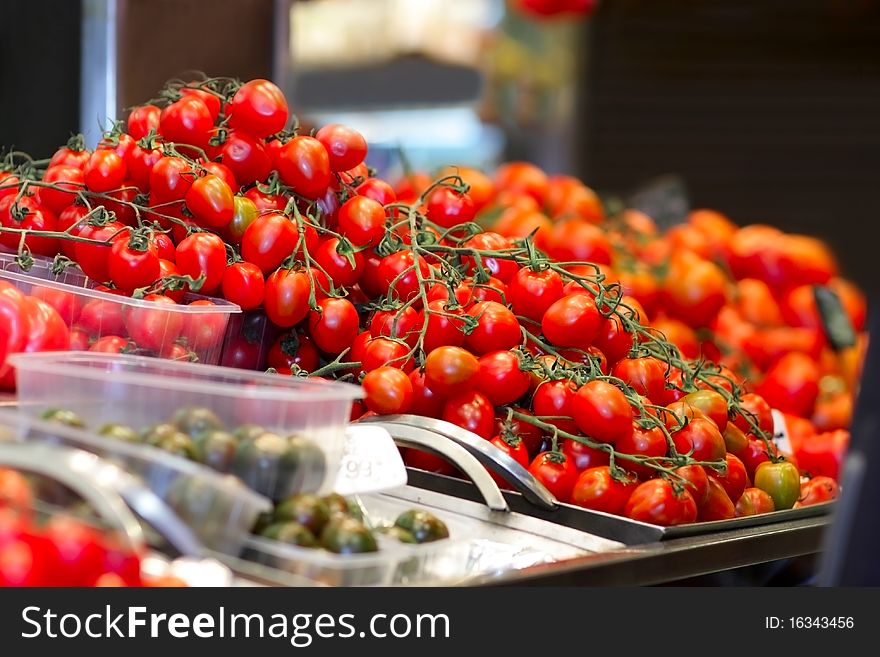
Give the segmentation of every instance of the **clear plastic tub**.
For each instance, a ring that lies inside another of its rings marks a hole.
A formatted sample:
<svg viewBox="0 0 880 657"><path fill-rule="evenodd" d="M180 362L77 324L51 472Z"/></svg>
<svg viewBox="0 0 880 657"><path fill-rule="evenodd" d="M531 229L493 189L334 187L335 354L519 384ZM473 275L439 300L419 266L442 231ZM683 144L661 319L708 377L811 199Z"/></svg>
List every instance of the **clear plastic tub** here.
<svg viewBox="0 0 880 657"><path fill-rule="evenodd" d="M155 448L102 438L84 430L43 421L20 412L0 411L0 425L19 426L18 439L28 442L42 442L78 448L91 452L119 466L137 476L189 526L205 546L214 550L236 552L241 550L259 515L272 507L269 500L251 491L233 476L219 474L206 467L163 452Z"/></svg>
<svg viewBox="0 0 880 657"><path fill-rule="evenodd" d="M378 552L343 556L323 549L305 548L255 536L247 539L244 557L270 568L282 571L322 586L375 586L408 585L446 581L463 577L473 572L472 552L477 545L468 524L452 514L430 510L448 526L450 537L422 544L406 544L377 532ZM380 495L366 495L358 497L367 524L373 527L391 526L399 514L418 505Z"/></svg>
<svg viewBox="0 0 880 657"><path fill-rule="evenodd" d="M37 418L53 408L74 411L90 429L97 430L108 424L120 424L138 431L159 424L176 423L177 430L193 437L202 453L194 455L222 472L234 473L256 492L276 500L297 492L328 492L335 482L345 446L345 431L353 400L363 395L359 387L343 383L255 373L239 370L124 355L81 352L50 352L12 355L9 359L17 369L18 393L21 412ZM240 433L234 440L198 442L205 429ZM135 446L166 459L167 452L141 443ZM96 437L96 445L115 446L117 439Z"/></svg>
<svg viewBox="0 0 880 657"><path fill-rule="evenodd" d="M277 327L269 321L262 309L242 313L232 317L227 327L220 363L223 366L250 370L265 371L268 365L267 361L269 352L275 341L285 330Z"/></svg>
<svg viewBox="0 0 880 657"><path fill-rule="evenodd" d="M36 296L56 308L67 326L73 344L92 344L103 338L102 344L111 349L113 338L128 353L210 364L219 364L230 317L242 314L238 306L227 301L193 294L186 295L180 304L173 305L146 301L92 289L96 284L77 269L70 267L55 275L52 260L37 258L29 271L22 270L11 255L0 254L0 279L12 284L27 295Z"/></svg>

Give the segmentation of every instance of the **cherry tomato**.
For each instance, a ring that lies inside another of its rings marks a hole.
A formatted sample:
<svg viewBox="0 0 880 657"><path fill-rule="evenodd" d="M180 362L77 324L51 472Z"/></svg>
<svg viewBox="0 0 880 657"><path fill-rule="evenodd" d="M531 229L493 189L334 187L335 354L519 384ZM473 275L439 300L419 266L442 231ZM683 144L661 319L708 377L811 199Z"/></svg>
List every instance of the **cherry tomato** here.
<svg viewBox="0 0 880 657"><path fill-rule="evenodd" d="M41 204L56 214L61 212L76 200L78 192L84 189L84 177L83 172L80 168L73 166L56 165L48 168L43 176L43 182L51 184L58 188L40 188L39 196Z"/></svg>
<svg viewBox="0 0 880 657"><path fill-rule="evenodd" d="M639 394L646 397L655 404L662 400L665 387L666 367L659 359L649 356L640 358L624 358L617 362L612 369L612 375L622 380Z"/></svg>
<svg viewBox="0 0 880 657"><path fill-rule="evenodd" d="M279 153L276 167L282 181L300 195L312 200L318 199L324 195L331 182L330 160L326 149L317 139L306 136L297 136L286 143Z"/></svg>
<svg viewBox="0 0 880 657"><path fill-rule="evenodd" d="M372 411L381 415L407 413L411 406L413 399L413 391L410 379L402 370L393 367L383 366L368 372L363 379L362 384L366 395L365 400L367 407Z"/></svg>
<svg viewBox="0 0 880 657"><path fill-rule="evenodd" d="M85 165L89 158L91 153L86 149L82 149L77 146L73 147L69 144L58 148L51 158L48 167L51 168L57 166L69 166L77 168L81 170Z"/></svg>
<svg viewBox="0 0 880 657"><path fill-rule="evenodd" d="M550 269L542 271L535 271L528 267L523 267L510 279L507 285L507 299L516 314L529 318L536 322L540 322L548 308L563 296L563 284L562 277L556 272Z"/></svg>
<svg viewBox="0 0 880 657"><path fill-rule="evenodd" d="M241 86L236 92L229 104L227 112L229 117L229 123L231 127L243 130L257 137L267 137L283 130L288 120L289 112L287 102L281 89L273 83L264 79L254 79Z"/></svg>
<svg viewBox="0 0 880 657"><path fill-rule="evenodd" d="M667 452L667 444L665 436L661 430L655 427L647 429L633 422L633 428L630 433L620 436L615 443L615 449L623 454L651 457L664 457ZM619 466L634 473L642 479L646 479L657 473L656 469L644 464L621 458L617 462Z"/></svg>
<svg viewBox="0 0 880 657"><path fill-rule="evenodd" d="M519 270L519 266L512 260L503 257L481 256L480 261L483 268L500 281L505 284L513 278ZM462 244L463 248L487 251L501 251L512 248L512 243L505 237L493 232L483 232L472 237ZM475 258L467 257L462 260L468 268L469 273L474 273L478 268Z"/></svg>
<svg viewBox="0 0 880 657"><path fill-rule="evenodd" d="M114 150L98 149L92 153L82 172L83 180L91 191L101 193L110 191L121 187L126 178L127 170L125 162Z"/></svg>
<svg viewBox="0 0 880 657"><path fill-rule="evenodd" d="M756 515L776 511L772 497L764 491L758 488L751 487L746 489L736 504L736 517Z"/></svg>
<svg viewBox="0 0 880 657"><path fill-rule="evenodd" d="M266 280L264 301L266 316L276 325L282 327L292 327L304 319L309 313L309 303L311 288L311 280L306 272L283 268L275 271Z"/></svg>
<svg viewBox="0 0 880 657"><path fill-rule="evenodd" d="M604 354L608 362L614 364L626 357L632 348L634 340L634 336L626 330L624 322L618 315L614 314L603 319L597 335L594 341L594 346ZM666 369L664 365L664 377Z"/></svg>
<svg viewBox="0 0 880 657"><path fill-rule="evenodd" d="M414 365L410 352L410 347L402 342L386 338L372 338L366 345L361 359L363 371L369 371L386 365L401 369L407 372L411 371Z"/></svg>
<svg viewBox="0 0 880 657"><path fill-rule="evenodd" d="M376 201L366 196L353 196L340 207L338 214L338 227L340 232L356 246L376 246L385 235L385 227L386 217L384 207Z"/></svg>
<svg viewBox="0 0 880 657"><path fill-rule="evenodd" d="M108 258L107 268L110 279L117 287L128 294L132 294L136 289L150 286L159 279L161 273L158 250L155 244L151 243L142 236L138 238L130 237L126 234L122 234L113 241Z"/></svg>
<svg viewBox="0 0 880 657"><path fill-rule="evenodd" d="M808 356L798 353L789 353L781 358L766 374L757 391L771 407L776 408L784 412L805 417L811 417L819 390L819 372L817 364Z"/></svg>
<svg viewBox="0 0 880 657"><path fill-rule="evenodd" d="M408 301L420 293L419 276L416 272L416 265L422 279L429 277L430 273L430 267L420 255L416 264L415 257L411 251L399 251L383 258L379 268L379 277L382 282L383 294L389 294L403 302Z"/></svg>
<svg viewBox="0 0 880 657"><path fill-rule="evenodd" d="M51 306L56 310L67 325L71 325L75 323L79 317L82 305L81 299L78 295L58 289L46 287L32 287L30 296L42 300Z"/></svg>
<svg viewBox="0 0 880 657"><path fill-rule="evenodd" d="M725 489L717 479L713 476L708 476L707 496L702 505L698 506L698 520L702 522L726 520L734 518L736 514L735 506Z"/></svg>
<svg viewBox="0 0 880 657"><path fill-rule="evenodd" d="M186 148L187 144L203 151L207 149L214 125L214 121L208 107L203 100L193 95L188 95L172 103L163 109L160 115L158 133L168 142L172 142L183 147L179 150L185 153L191 152L198 153Z"/></svg>
<svg viewBox="0 0 880 657"><path fill-rule="evenodd" d="M612 247L603 230L597 226L578 220L566 220L555 223L547 236L545 249L550 256L560 262L587 262L599 265L610 265L612 257Z"/></svg>
<svg viewBox="0 0 880 657"><path fill-rule="evenodd" d="M363 136L355 130L346 126L337 124L330 124L319 129L315 136L324 146L328 154L330 161L331 170L335 172L342 172L352 169L364 161L367 154L367 143Z"/></svg>
<svg viewBox="0 0 880 657"><path fill-rule="evenodd" d="M70 331L70 351L87 351L90 346L89 336L83 329L73 328ZM0 345L0 350L2 350L2 345ZM0 336L0 340L2 340L2 336Z"/></svg>
<svg viewBox="0 0 880 657"><path fill-rule="evenodd" d="M501 436L495 436L489 441L496 447L509 456L517 463L527 470L530 464L528 452L523 441L517 437L505 438ZM501 476L490 470L489 474L502 489L510 489L511 485Z"/></svg>
<svg viewBox="0 0 880 657"><path fill-rule="evenodd" d="M770 460L770 456L768 455L767 448L763 440L753 438L749 438L745 449L737 455L745 466L750 479L754 479L755 473L759 465ZM775 455L775 448L771 447Z"/></svg>
<svg viewBox="0 0 880 657"><path fill-rule="evenodd" d="M530 423L517 417L513 417L508 421L506 412L502 411L502 415L496 418L496 433L508 433L521 439L524 443L530 457L533 458L539 452L543 437L541 429ZM531 417L531 413L522 408L513 406L513 410Z"/></svg>
<svg viewBox="0 0 880 657"><path fill-rule="evenodd" d="M223 240L216 235L202 232L192 234L179 243L176 250L176 264L181 273L196 279L204 276L203 282L198 291L203 294L209 294L215 291L220 287L226 267L226 249Z"/></svg>
<svg viewBox="0 0 880 657"><path fill-rule="evenodd" d="M293 332L289 332L279 336L270 349L267 358L268 366L280 371L284 370L290 371L297 367L308 372L314 371L319 365L319 354L312 341L309 337Z"/></svg>
<svg viewBox="0 0 880 657"><path fill-rule="evenodd" d="M611 472L610 467L606 465L587 469L581 472L574 486L571 498L571 503L581 507L617 515L622 515L630 496L637 487L636 480L615 479Z"/></svg>
<svg viewBox="0 0 880 657"><path fill-rule="evenodd" d="M354 248L346 241L341 242L338 238L332 237L321 242L312 256L318 264L336 285L342 287L351 287L359 281L364 269L364 259L362 253Z"/></svg>
<svg viewBox="0 0 880 657"><path fill-rule="evenodd" d="M602 322L602 318L592 298L585 294L571 294L560 299L553 303L545 313L542 319L542 330L545 337L556 346L565 347L572 347L584 349L592 344L598 335Z"/></svg>
<svg viewBox="0 0 880 657"><path fill-rule="evenodd" d="M745 416L748 414L749 418L763 431L772 435L774 428L774 424L771 407L763 397L754 393L746 393L740 397L740 409L734 420L734 424L744 432L748 432L753 431L753 427Z"/></svg>
<svg viewBox="0 0 880 657"><path fill-rule="evenodd" d="M728 423L723 435L727 452L738 457L748 449L749 440L745 433L741 430L733 423Z"/></svg>
<svg viewBox="0 0 880 657"><path fill-rule="evenodd" d="M446 396L458 392L466 391L476 383L480 367L480 361L472 354L463 348L452 346L444 346L432 350L425 359L425 383L432 390L439 394Z"/></svg>
<svg viewBox="0 0 880 657"><path fill-rule="evenodd" d="M496 172L494 179L496 188L500 190L506 190L511 193L525 194L534 198L539 204L543 204L549 181L546 174L539 168L531 163L514 161L501 165Z"/></svg>
<svg viewBox="0 0 880 657"><path fill-rule="evenodd" d="M147 104L133 109L127 120L127 124L128 132L134 140L139 140L145 137L151 130L158 131L161 109L155 105Z"/></svg>
<svg viewBox="0 0 880 657"><path fill-rule="evenodd" d="M726 473L723 474L717 471L713 470L712 475L724 489L731 500L738 500L742 495L743 491L751 485L745 465L738 457L729 453L725 456L727 467Z"/></svg>
<svg viewBox="0 0 880 657"><path fill-rule="evenodd" d="M608 466L610 459L608 452L591 447L581 442L571 439L566 439L561 444L561 450L566 457L573 462L576 468L579 472L600 466Z"/></svg>
<svg viewBox="0 0 880 657"><path fill-rule="evenodd" d="M238 305L244 310L251 310L262 305L265 293L265 280L261 271L256 265L246 262L238 262L227 267L223 275L222 284L223 297L229 301Z"/></svg>
<svg viewBox="0 0 880 657"><path fill-rule="evenodd" d="M415 326L420 327L425 326L423 341L423 350L428 353L441 346L460 346L465 342L464 327L464 321L455 318L463 314L461 309L449 309L446 300L432 300L419 314ZM426 325L425 320L426 311L428 315Z"/></svg>
<svg viewBox="0 0 880 657"><path fill-rule="evenodd" d="M683 485L693 498L698 508L706 501L708 494L708 477L705 469L701 465L692 464L676 468L675 473L685 480Z"/></svg>
<svg viewBox="0 0 880 657"><path fill-rule="evenodd" d="M77 242L74 251L77 263L83 271L89 278L102 283L110 280L109 265L109 256L111 248L111 240L121 233L125 228L122 224L115 222L110 222L102 226L94 226L86 223L79 232L79 237L85 238L106 244L97 244L82 242Z"/></svg>
<svg viewBox="0 0 880 657"><path fill-rule="evenodd" d="M754 476L754 485L769 494L773 498L775 510L791 509L800 496L800 477L797 467L790 462L782 461L774 463L768 461L757 466Z"/></svg>
<svg viewBox="0 0 880 657"><path fill-rule="evenodd" d="M150 173L149 184L151 198L159 204L163 204L184 199L194 179L191 167L183 158L171 156L163 156L154 164Z"/></svg>
<svg viewBox="0 0 880 657"><path fill-rule="evenodd" d="M613 443L630 435L633 429L633 413L631 405L620 388L604 381L594 380L586 383L578 390L572 402L572 412L576 425L584 434L602 442Z"/></svg>
<svg viewBox="0 0 880 657"><path fill-rule="evenodd" d="M492 437L494 428L494 410L489 400L481 393L471 390L454 395L448 398L445 404L442 419L465 429L488 440Z"/></svg>
<svg viewBox="0 0 880 657"><path fill-rule="evenodd" d="M377 311L372 315L369 321L370 332L373 337L389 337L402 340L411 346L415 346L421 326L419 322L419 314L410 306L405 306L399 310Z"/></svg>
<svg viewBox="0 0 880 657"><path fill-rule="evenodd" d="M692 254L673 259L664 287L665 301L664 308L671 315L680 319L693 328L709 325L726 301L726 293L727 279L719 267L713 263Z"/></svg>
<svg viewBox="0 0 880 657"><path fill-rule="evenodd" d="M532 404L534 414L540 418L547 418L542 420L555 426L560 430L573 434L578 434L578 427L573 420L565 419L573 416L574 411L575 391L572 383L565 380L557 380L543 383L537 388L534 394ZM560 416L564 419L555 419L551 416Z"/></svg>
<svg viewBox="0 0 880 657"><path fill-rule="evenodd" d="M212 300L200 299L187 304L189 308L206 308L204 313L184 315L184 324L180 335L186 341L186 345L192 350L201 354L210 353L221 345L225 335L226 318L222 313L212 312L208 309L216 306Z"/></svg>
<svg viewBox="0 0 880 657"><path fill-rule="evenodd" d="M578 472L574 465L561 452L544 452L535 457L529 467L529 471L539 482L543 484L558 501L566 503L571 500L573 491L578 480Z"/></svg>
<svg viewBox="0 0 880 657"><path fill-rule="evenodd" d="M715 391L705 390L701 390L696 392L690 393L682 398L680 402L697 408L708 418L713 421L718 428L720 432L724 433L728 425L728 405L726 399L719 393Z"/></svg>
<svg viewBox="0 0 880 657"><path fill-rule="evenodd" d="M726 448L724 440L715 423L704 417L698 417L689 421L686 426L674 432L672 436L678 454L690 454L696 461L723 461L726 454Z"/></svg>
<svg viewBox="0 0 880 657"><path fill-rule="evenodd" d="M230 223L234 215L234 196L231 188L226 182L216 175L206 175L195 180L187 192L185 198L186 204L198 224L204 227L215 228L222 228Z"/></svg>
<svg viewBox="0 0 880 657"><path fill-rule="evenodd" d="M272 169L272 162L270 156L262 142L251 134L241 130L231 130L219 150L219 160L228 167L235 177L235 180L245 184L266 181ZM269 208L270 209L283 209L284 206Z"/></svg>
<svg viewBox="0 0 880 657"><path fill-rule="evenodd" d="M506 350L502 350L483 355L479 360L479 368L475 381L475 388L482 393L496 406L506 405L514 402L526 394L529 388L529 375L520 368L520 361L516 353Z"/></svg>
<svg viewBox="0 0 880 657"><path fill-rule="evenodd" d="M697 508L693 498L687 490L676 491L670 482L664 479L652 479L641 484L634 490L625 507L624 514L631 519L663 526L670 526L690 523L697 519Z"/></svg>
<svg viewBox="0 0 880 657"><path fill-rule="evenodd" d="M795 503L794 508L798 508L826 502L836 499L839 492L839 488L837 483L833 478L822 476L816 476L801 485L801 490L799 500Z"/></svg>
<svg viewBox="0 0 880 657"><path fill-rule="evenodd" d="M369 178L358 186L356 190L357 194L371 199L379 203L380 205L384 206L397 202L397 197L393 188L386 182L377 178Z"/></svg>
<svg viewBox="0 0 880 657"><path fill-rule="evenodd" d="M88 351L102 353L125 353L131 345L130 341L126 338L115 335L109 335L97 339L90 347Z"/></svg>
<svg viewBox="0 0 880 657"><path fill-rule="evenodd" d="M309 318L309 331L315 343L321 351L330 354L338 354L350 347L358 332L359 319L356 308L349 300L342 298L327 298L317 301L320 312L310 311Z"/></svg>
<svg viewBox="0 0 880 657"><path fill-rule="evenodd" d="M409 374L413 389L413 402L409 413L438 419L442 417L443 410L445 403L445 395L441 395L427 386L423 373L416 369Z"/></svg>
<svg viewBox="0 0 880 657"><path fill-rule="evenodd" d="M139 347L160 352L170 347L180 336L184 328L185 320L183 313L172 310L178 306L174 301L165 296L156 294L151 294L144 297L142 301L155 302L149 306L136 306L126 307L124 314L125 323L130 337Z"/></svg>
<svg viewBox="0 0 880 657"><path fill-rule="evenodd" d="M849 431L843 430L836 430L806 437L796 449L795 454L799 465L802 470L814 476L825 476L836 479L838 478L846 452L850 437Z"/></svg>
<svg viewBox="0 0 880 657"><path fill-rule="evenodd" d="M521 328L514 314L506 306L494 301L485 301L476 304L468 311L468 315L477 320L477 326L465 339L465 343L475 354L482 355L493 351L510 349L520 343L522 338Z"/></svg>
<svg viewBox="0 0 880 657"><path fill-rule="evenodd" d="M432 222L443 228L450 228L463 223L471 222L474 218L476 209L472 199L467 193L460 193L447 187L438 187L429 194L426 200L426 216Z"/></svg>
<svg viewBox="0 0 880 657"><path fill-rule="evenodd" d="M257 217L246 229L242 241L242 256L245 260L258 266L267 275L274 270L287 258L293 254L299 237L296 224L283 214L274 212Z"/></svg>

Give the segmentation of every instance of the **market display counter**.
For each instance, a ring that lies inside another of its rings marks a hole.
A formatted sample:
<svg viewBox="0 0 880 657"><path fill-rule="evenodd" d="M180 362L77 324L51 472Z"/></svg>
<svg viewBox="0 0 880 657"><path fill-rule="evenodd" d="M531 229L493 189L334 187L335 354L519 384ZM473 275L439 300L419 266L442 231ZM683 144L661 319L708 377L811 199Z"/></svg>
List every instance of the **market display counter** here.
<svg viewBox="0 0 880 657"><path fill-rule="evenodd" d="M722 571L818 553L821 548L823 534L829 523L829 516L780 522L776 524L658 542L623 550L590 555L552 564L542 565L508 573L500 577L486 578L473 578L468 585L564 586L637 586L662 584Z"/></svg>

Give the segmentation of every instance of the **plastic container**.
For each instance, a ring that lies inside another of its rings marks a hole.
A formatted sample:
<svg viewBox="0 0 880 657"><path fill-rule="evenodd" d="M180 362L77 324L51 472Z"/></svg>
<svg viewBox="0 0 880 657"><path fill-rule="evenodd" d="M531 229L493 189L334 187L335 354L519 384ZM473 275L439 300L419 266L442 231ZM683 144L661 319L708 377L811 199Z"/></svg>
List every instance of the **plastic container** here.
<svg viewBox="0 0 880 657"><path fill-rule="evenodd" d="M185 523L189 526L205 546L214 550L236 552L241 550L259 515L271 508L271 501L247 489L236 477L219 474L208 468L150 447L102 438L84 430L42 421L22 413L0 411L0 424L19 426L19 439L26 442L41 442L64 445L88 451L116 464L139 478Z"/></svg>
<svg viewBox="0 0 880 657"><path fill-rule="evenodd" d="M22 270L12 255L0 254L0 279L11 283L25 294L42 299L57 309L70 330L73 345L83 339L92 345L99 339L115 336L124 340L126 353L211 364L219 363L230 317L241 314L238 306L227 301L193 294L186 295L180 303L175 305L146 301L92 289L97 284L77 269L68 267L58 274L52 272L53 260L38 258L28 271Z"/></svg>
<svg viewBox="0 0 880 657"><path fill-rule="evenodd" d="M89 428L96 430L111 422L139 430L161 423L178 422L178 428L193 435L207 427L233 432L247 426L261 428L233 443L234 452L223 461L208 460L221 471L235 474L255 491L276 500L297 492L325 492L334 485L344 450L345 434L353 400L363 395L359 387L343 383L247 372L240 370L124 355L81 352L50 352L12 355L9 361L17 368L18 394L21 412L37 418L50 409L65 409L76 412ZM207 409L222 426L199 424L204 418L174 418L175 414L194 409ZM160 448L138 445L141 449L168 457ZM115 439L97 438L96 445L116 445Z"/></svg>
<svg viewBox="0 0 880 657"><path fill-rule="evenodd" d="M248 537L243 557L248 559L323 586L374 586L409 585L445 581L473 574L475 565L471 557L476 545L467 523L452 514L430 510L444 522L450 530L450 538L416 545L403 543L377 532L378 552L349 555L339 555L326 550L305 548L255 536ZM391 526L399 514L418 505L380 495L365 495L358 498L365 513L365 520L371 527Z"/></svg>

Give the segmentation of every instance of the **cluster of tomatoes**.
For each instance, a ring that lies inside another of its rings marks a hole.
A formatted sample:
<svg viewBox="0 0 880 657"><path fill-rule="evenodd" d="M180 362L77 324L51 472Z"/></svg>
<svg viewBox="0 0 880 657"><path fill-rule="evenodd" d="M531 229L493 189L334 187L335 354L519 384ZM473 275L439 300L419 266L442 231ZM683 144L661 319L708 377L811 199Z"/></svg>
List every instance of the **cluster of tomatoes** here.
<svg viewBox="0 0 880 657"><path fill-rule="evenodd" d="M168 303L185 290L226 297L275 329L266 364L283 375L314 375L362 382L367 397L352 416L407 412L446 419L494 442L531 470L560 500L662 524L717 519L810 503L835 495L825 480L807 479L801 495L801 473L834 478L848 419L825 399L852 400L860 345L843 354L833 351L812 295L815 285L833 292L857 332L864 325L864 300L852 285L839 278L832 258L821 242L763 227L738 228L717 212L695 211L686 223L662 234L647 215L630 210L609 217L596 194L573 177L548 175L528 163L505 163L492 178L474 169L448 168L433 178L413 173L394 186L373 176L364 163L368 147L360 133L340 125L325 126L309 137L286 129L290 116L282 92L270 82L215 79L168 87L163 103L139 107L92 152L63 146L44 170L27 162L0 178L0 235L7 247L50 256L62 252L110 290ZM781 457L772 442L771 406L785 412L794 451ZM413 466L448 473L449 465L424 453L408 452L405 460ZM173 344L192 345L182 328ZM767 307L766 298L777 304L779 319Z"/></svg>
<svg viewBox="0 0 880 657"><path fill-rule="evenodd" d="M140 558L128 549L121 546L109 535L80 520L65 515L55 515L43 524L36 523L33 510L34 498L30 483L22 474L14 470L0 468L0 586L142 586Z"/></svg>
<svg viewBox="0 0 880 657"><path fill-rule="evenodd" d="M598 4L597 0L513 0L511 4L522 13L539 18L549 18L563 16L588 16L595 12Z"/></svg>

